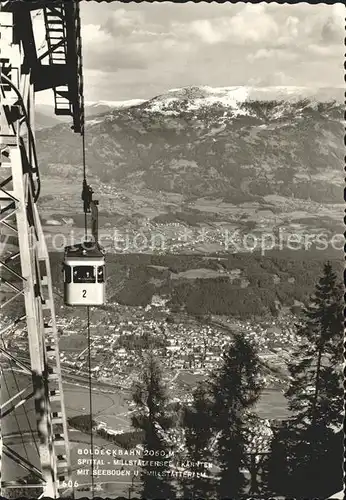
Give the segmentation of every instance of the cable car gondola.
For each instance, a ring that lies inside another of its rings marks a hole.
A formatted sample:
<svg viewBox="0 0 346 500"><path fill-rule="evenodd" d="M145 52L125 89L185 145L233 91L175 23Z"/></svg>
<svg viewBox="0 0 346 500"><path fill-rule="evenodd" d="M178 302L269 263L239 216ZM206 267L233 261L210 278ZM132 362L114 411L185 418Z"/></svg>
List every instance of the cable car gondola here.
<svg viewBox="0 0 346 500"><path fill-rule="evenodd" d="M106 279L105 278L105 253L98 241L98 201L92 199L93 190L88 185L84 178L82 197L84 205L85 221L85 229L87 237L87 213L91 211L92 225L92 232L93 240L65 247L64 261L63 265L64 277L64 301L67 306L99 306L105 304L106 297L105 290Z"/></svg>
<svg viewBox="0 0 346 500"><path fill-rule="evenodd" d="M105 255L103 250L92 242L83 242L85 243L67 247L65 249L64 263L63 267L64 271L64 296L65 304L71 306L99 306L105 304Z"/></svg>

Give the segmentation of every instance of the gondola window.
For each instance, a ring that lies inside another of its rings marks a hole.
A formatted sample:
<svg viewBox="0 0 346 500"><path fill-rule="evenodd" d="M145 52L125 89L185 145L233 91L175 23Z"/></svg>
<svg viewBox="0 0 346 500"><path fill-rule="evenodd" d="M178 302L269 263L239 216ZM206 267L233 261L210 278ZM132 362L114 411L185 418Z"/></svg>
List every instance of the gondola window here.
<svg viewBox="0 0 346 500"><path fill-rule="evenodd" d="M104 281L104 266L98 266L98 271L97 275L98 279L98 283L103 283Z"/></svg>
<svg viewBox="0 0 346 500"><path fill-rule="evenodd" d="M74 266L73 275L73 282L76 283L96 283L96 280L94 266Z"/></svg>

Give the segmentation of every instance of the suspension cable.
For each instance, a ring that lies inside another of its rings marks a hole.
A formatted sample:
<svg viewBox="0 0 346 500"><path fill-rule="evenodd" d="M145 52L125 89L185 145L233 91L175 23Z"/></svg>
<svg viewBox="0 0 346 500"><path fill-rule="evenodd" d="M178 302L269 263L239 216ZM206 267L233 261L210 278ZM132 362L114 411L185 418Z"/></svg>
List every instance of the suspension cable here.
<svg viewBox="0 0 346 500"><path fill-rule="evenodd" d="M92 389L92 385L91 362L91 346L90 323L90 309L91 308L87 307L87 325L88 347L88 361L89 383L89 400L90 422L90 435L91 457L91 479L92 499L94 496L94 463L93 428L93 420Z"/></svg>
<svg viewBox="0 0 346 500"><path fill-rule="evenodd" d="M94 499L94 450L93 427L93 418L92 395L92 383L91 360L91 346L90 323L90 308L91 307L87 306L87 332L88 364L89 386L89 394L90 432L91 461L91 495ZM86 193L87 188L88 190L86 171L86 150L85 131L84 122L81 134L82 136L82 151L83 173L83 193L87 194ZM88 207L84 200L84 216L85 242L87 239L88 234L87 221L87 209ZM83 111L84 114L84 108Z"/></svg>
<svg viewBox="0 0 346 500"><path fill-rule="evenodd" d="M85 190L87 185L86 170L86 152L85 131L84 126L83 124L82 135L82 152L83 172L83 191ZM87 238L88 233L87 230L87 212L85 204L84 207L84 221L85 237L85 241Z"/></svg>
<svg viewBox="0 0 346 500"><path fill-rule="evenodd" d="M79 53L81 68L80 67L81 73L80 74L81 78L79 90L80 100L80 109L82 121L81 125L82 147L83 180L82 196L84 207L84 218L85 240L86 242L88 237L87 218L87 213L90 209L90 203L91 199L90 196L92 192L87 183L86 166L86 151L85 128L84 90L82 74L83 63L82 52L82 41L80 37L79 44ZM94 451L93 428L92 388L91 356L90 314L90 307L87 305L87 338L88 360L89 384L89 402L90 424L90 436L91 458L91 498L94 498Z"/></svg>

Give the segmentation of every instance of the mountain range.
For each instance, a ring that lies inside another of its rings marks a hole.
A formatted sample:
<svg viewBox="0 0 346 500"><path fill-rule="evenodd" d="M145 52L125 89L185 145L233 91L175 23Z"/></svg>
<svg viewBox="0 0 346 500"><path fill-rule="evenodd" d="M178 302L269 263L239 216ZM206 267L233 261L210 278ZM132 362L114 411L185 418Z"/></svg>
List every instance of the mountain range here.
<svg viewBox="0 0 346 500"><path fill-rule="evenodd" d="M87 161L90 172L102 182L114 182L121 188L143 187L152 190L181 193L188 197L205 196L222 197L232 203L260 200L267 195L277 195L324 203L342 203L343 133L343 106L336 101L323 102L315 99L253 100L246 99L246 89L241 88L231 92L195 87L177 90L133 106L116 108L87 119L86 126ZM73 177L81 158L79 136L71 134L69 124L64 123L38 132L37 139L40 158L49 170L57 171L57 164Z"/></svg>
<svg viewBox="0 0 346 500"><path fill-rule="evenodd" d="M323 88L313 88L292 86L288 87L281 86L271 87L222 87L214 88L206 86L198 87L187 87L179 89L171 89L165 94L149 100L141 99L136 99L112 101L90 101L85 103L85 116L89 117L109 112L113 110L130 108L147 102L152 109L163 104L164 108L172 102L182 100L187 97L190 101L190 105L197 107L208 104L222 104L226 106L245 101L272 101L283 100L292 102L307 99L312 99L318 102L330 102L335 101L343 104L344 92L342 88L325 87ZM51 127L59 123L69 121L68 117L55 116L53 106L38 103L36 106L36 128L40 129Z"/></svg>
<svg viewBox="0 0 346 500"><path fill-rule="evenodd" d="M100 230L114 237L114 228L122 234L164 234L166 247L162 255L151 249L126 248L124 258L139 261L138 252L151 254L151 264L170 267L177 280L172 295L176 307L183 306L194 313L199 312L195 305L220 315L220 304L225 304L226 311L262 312L274 307L276 302L291 306L309 296L319 270L310 263L331 258L341 260L342 249L331 252L303 248L301 253L279 248L280 263L270 255L268 265L261 254L242 255L231 246L225 250L224 239L218 229L239 230L258 235L263 232L277 235L277 229L312 235L327 231L343 233L344 104L341 89L273 88L269 89L189 87L170 91L147 101L124 103L104 102L92 103L86 122L86 155L88 176L100 202ZM80 136L71 132L69 124L61 123L36 133L43 185L39 202L42 216L62 221L66 216L73 217L77 236L83 234L84 219L81 206L82 154ZM112 289L116 300L135 305L156 293L167 293L157 276L141 278L135 269L133 279L120 280L118 270L110 271L116 283ZM224 284L224 271L220 268L219 254L238 253L239 266L230 255L230 269L239 268L239 283ZM210 257L219 277L205 279L210 265L204 260ZM179 242L181 224L193 232L194 243L190 245L189 234L181 232L183 243ZM107 247L107 253L121 253L123 247L120 243L120 251ZM54 233L55 229L46 223L45 231ZM193 269L196 279L183 272ZM62 222L57 232L65 232ZM300 254L300 265L293 262ZM206 238L201 232L207 227Z"/></svg>
<svg viewBox="0 0 346 500"><path fill-rule="evenodd" d="M70 117L55 115L53 105L42 104L38 103L35 110L36 129L41 130L46 128L50 128L61 123L69 123ZM134 100L118 101L105 101L89 102L85 104L85 114L87 118L96 115L108 112L114 109L126 108L143 103L144 99L132 99Z"/></svg>

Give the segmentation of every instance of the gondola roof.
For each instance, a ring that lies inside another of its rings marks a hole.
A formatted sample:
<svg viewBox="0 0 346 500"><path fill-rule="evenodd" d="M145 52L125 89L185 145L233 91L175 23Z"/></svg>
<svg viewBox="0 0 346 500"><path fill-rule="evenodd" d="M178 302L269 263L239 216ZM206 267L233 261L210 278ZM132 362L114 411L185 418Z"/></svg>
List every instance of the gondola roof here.
<svg viewBox="0 0 346 500"><path fill-rule="evenodd" d="M82 243L65 247L65 257L69 257L84 258L88 257L101 258L105 256L105 252L103 248L98 244L94 242L86 242Z"/></svg>

